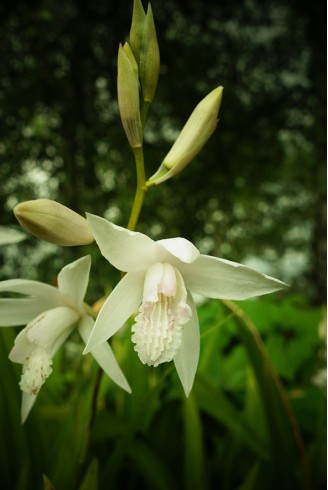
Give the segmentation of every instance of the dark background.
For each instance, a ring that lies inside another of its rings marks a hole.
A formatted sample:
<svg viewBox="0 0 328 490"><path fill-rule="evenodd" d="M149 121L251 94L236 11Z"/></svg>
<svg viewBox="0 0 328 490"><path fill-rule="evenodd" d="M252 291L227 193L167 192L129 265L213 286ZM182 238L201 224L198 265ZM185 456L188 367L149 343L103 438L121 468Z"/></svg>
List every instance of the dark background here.
<svg viewBox="0 0 328 490"><path fill-rule="evenodd" d="M150 111L145 138L146 169L148 178L157 168L198 101L219 84L225 86L218 129L204 150L183 173L148 193L139 226L155 239L181 235L196 242L202 251L245 263L286 280L306 295L311 303L320 304L325 300L325 103L326 91L324 2L268 1L188 1L154 0L153 7L161 55L161 72L156 97ZM1 113L0 182L1 224L16 225L12 209L20 201L43 197L55 199L81 213L87 211L104 216L124 226L127 222L132 203L135 181L133 157L126 141L118 113L116 98L116 64L118 43L128 39L132 5L130 1L44 1L2 2L0 8L0 109ZM1 278L21 276L51 281L61 266L80 254L81 250L63 249L39 242L33 237L18 245L1 249ZM94 268L98 267L95 255Z"/></svg>

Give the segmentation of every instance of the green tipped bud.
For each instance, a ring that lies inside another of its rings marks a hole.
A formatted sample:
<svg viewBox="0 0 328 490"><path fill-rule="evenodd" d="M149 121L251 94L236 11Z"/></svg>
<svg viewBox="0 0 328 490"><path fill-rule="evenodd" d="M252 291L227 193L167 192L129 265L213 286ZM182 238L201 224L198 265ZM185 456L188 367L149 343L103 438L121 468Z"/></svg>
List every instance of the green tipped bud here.
<svg viewBox="0 0 328 490"><path fill-rule="evenodd" d="M20 224L38 238L62 246L73 246L90 244L94 239L89 226L87 220L70 209L54 201L46 199L38 199L20 203L14 209L14 213Z"/></svg>
<svg viewBox="0 0 328 490"><path fill-rule="evenodd" d="M218 122L218 112L221 104L223 87L218 87L205 97L196 107L189 118L171 149L164 159L158 170L149 180L149 184L159 184L182 171L201 150L215 130Z"/></svg>
<svg viewBox="0 0 328 490"><path fill-rule="evenodd" d="M130 32L130 45L137 63L139 66L142 38L143 33L145 18L146 20L146 15L144 9L140 0L134 0L132 20Z"/></svg>
<svg viewBox="0 0 328 490"><path fill-rule="evenodd" d="M146 17L144 22L140 58L140 77L143 96L143 100L146 102L151 103L154 97L157 86L160 67L160 56L152 10L149 3Z"/></svg>
<svg viewBox="0 0 328 490"><path fill-rule="evenodd" d="M123 47L120 43L118 55L118 76L117 80L118 98L119 109L124 129L131 147L136 148L142 146L142 128L140 115L139 92L138 67L131 49L127 42Z"/></svg>

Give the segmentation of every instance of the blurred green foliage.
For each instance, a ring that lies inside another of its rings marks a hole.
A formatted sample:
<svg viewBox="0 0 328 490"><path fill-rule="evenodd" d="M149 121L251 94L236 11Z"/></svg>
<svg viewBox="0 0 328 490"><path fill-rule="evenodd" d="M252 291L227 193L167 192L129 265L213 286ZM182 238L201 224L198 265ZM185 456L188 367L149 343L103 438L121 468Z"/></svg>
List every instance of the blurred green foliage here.
<svg viewBox="0 0 328 490"><path fill-rule="evenodd" d="M321 309L307 307L299 297L245 301L239 304L240 311L248 314L247 321L255 322L267 345L270 360L260 354L263 347L259 339L239 323L240 318L216 300L199 307L202 345L200 362L192 395L186 400L175 371L170 365L154 369L143 366L133 350L128 329L113 341L113 348L131 384L133 396L119 390L107 377L102 379L97 405L98 411L88 447L88 424L93 383L97 374L90 356L76 356L84 348L73 339L56 355L54 370L41 392L37 403L25 425L19 427L19 394L13 388L19 379L16 367L7 360L5 353L13 340L12 329L1 329L1 370L9 375L1 377L1 430L6 442L1 457L3 470L2 481L4 488L33 489L42 488L42 473L46 474L56 489L100 489L104 488L153 489L268 489L323 489L325 484L325 440L326 410L325 379L321 377L325 366L325 343L320 326L323 319ZM291 351L298 354L286 370L286 359ZM275 371L282 376L289 402L285 397ZM304 443L298 438L302 434Z"/></svg>

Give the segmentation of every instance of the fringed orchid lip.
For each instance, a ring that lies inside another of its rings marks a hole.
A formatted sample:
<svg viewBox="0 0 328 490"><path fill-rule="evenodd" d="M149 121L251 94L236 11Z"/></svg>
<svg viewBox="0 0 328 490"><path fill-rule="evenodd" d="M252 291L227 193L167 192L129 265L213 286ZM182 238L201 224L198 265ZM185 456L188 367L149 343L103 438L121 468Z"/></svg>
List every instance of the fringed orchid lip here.
<svg viewBox="0 0 328 490"><path fill-rule="evenodd" d="M190 308L187 303L187 292L180 272L168 263L155 263L147 270L144 283L144 289L143 300L136 318L136 322L132 328L133 335L132 340L135 344L135 349L138 353L140 360L145 364L156 366L164 362L167 362L172 360L180 347L182 339L182 331L183 327L190 319L192 314Z"/></svg>

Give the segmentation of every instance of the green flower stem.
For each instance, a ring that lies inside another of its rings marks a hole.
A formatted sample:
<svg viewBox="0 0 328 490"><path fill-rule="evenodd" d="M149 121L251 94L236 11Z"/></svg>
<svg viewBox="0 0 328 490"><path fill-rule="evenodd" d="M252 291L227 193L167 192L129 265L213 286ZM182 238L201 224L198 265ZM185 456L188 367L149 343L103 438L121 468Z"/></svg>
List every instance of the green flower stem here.
<svg viewBox="0 0 328 490"><path fill-rule="evenodd" d="M146 189L147 190L145 178L144 160L143 151L143 147L139 147L133 149L136 164L137 180L137 187L135 195L133 206L127 228L130 230L135 230L143 203Z"/></svg>
<svg viewBox="0 0 328 490"><path fill-rule="evenodd" d="M157 175L156 176L154 179L149 179L146 183L146 185L147 189L155 184L156 181L163 176L168 173L168 169L163 169L162 172Z"/></svg>
<svg viewBox="0 0 328 490"><path fill-rule="evenodd" d="M200 335L201 340L202 339L208 335L212 333L229 321L237 314L234 312L232 312L224 318L211 327L209 328Z"/></svg>
<svg viewBox="0 0 328 490"><path fill-rule="evenodd" d="M144 200L145 192L147 189L145 182L145 173L144 164L143 147L133 149L136 164L137 182L137 187L133 204L127 228L132 231L135 230ZM97 409L97 401L103 372L101 368L99 368L97 373L91 402L90 415L88 429L88 446L89 444ZM96 316L91 307L85 304L84 307L88 315L89 313L94 319ZM148 111L148 106L144 109L143 105L144 113L144 122Z"/></svg>
<svg viewBox="0 0 328 490"><path fill-rule="evenodd" d="M83 304L84 309L88 315L92 317L95 320L97 318L97 314L96 313L91 306L86 303Z"/></svg>

